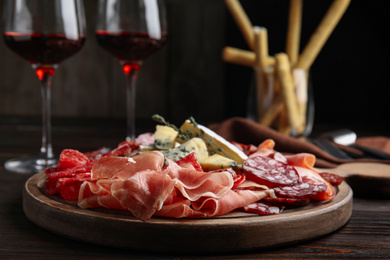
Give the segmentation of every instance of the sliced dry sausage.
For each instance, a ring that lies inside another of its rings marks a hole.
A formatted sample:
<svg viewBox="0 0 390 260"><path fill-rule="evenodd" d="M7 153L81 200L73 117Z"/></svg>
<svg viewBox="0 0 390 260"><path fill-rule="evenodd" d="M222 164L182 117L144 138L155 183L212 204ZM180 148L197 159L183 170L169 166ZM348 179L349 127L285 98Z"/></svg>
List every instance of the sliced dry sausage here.
<svg viewBox="0 0 390 260"><path fill-rule="evenodd" d="M248 180L251 180L259 184L265 185L271 188L277 186L290 186L296 184L300 178L296 170L293 166L287 164L272 158L259 156L248 158L243 164L243 170L245 171Z"/></svg>
<svg viewBox="0 0 390 260"><path fill-rule="evenodd" d="M256 202L243 207L244 211L252 213L254 213L262 215L273 215L281 213L284 208L283 206L279 207L275 206L271 206L264 203L258 202Z"/></svg>
<svg viewBox="0 0 390 260"><path fill-rule="evenodd" d="M327 172L323 172L319 173L320 176L334 186L337 186L341 184L344 179L342 176L335 174Z"/></svg>
<svg viewBox="0 0 390 260"><path fill-rule="evenodd" d="M298 183L294 185L290 186L284 186L274 187L274 189L276 196L284 198L290 198L301 199L310 198L317 194L326 190L328 185L324 182L314 178L312 178L309 176L303 176L301 181Z"/></svg>

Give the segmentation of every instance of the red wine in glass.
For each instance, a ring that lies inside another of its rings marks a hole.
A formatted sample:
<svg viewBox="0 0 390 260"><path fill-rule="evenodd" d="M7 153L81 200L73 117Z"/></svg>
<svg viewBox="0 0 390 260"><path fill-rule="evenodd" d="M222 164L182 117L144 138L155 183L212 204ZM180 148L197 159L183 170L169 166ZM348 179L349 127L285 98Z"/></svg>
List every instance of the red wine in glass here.
<svg viewBox="0 0 390 260"><path fill-rule="evenodd" d="M159 49L165 44L166 40L166 36L164 36L159 39L154 39L149 37L148 33L144 32L126 32L112 33L105 31L96 31L96 34L98 42L103 48L120 61L124 61L128 63L137 63L144 60L150 55Z"/></svg>
<svg viewBox="0 0 390 260"><path fill-rule="evenodd" d="M29 0L27 4L24 0L5 0L4 5L4 20L3 37L6 44L9 48L30 63L41 83L42 109L42 143L39 155L30 157L9 159L5 164L5 168L10 171L21 173L36 173L55 165L57 161L53 154L51 140L51 85L52 77L60 63L80 50L83 46L85 42L85 20L84 9L82 0L69 0L65 1L57 0Z"/></svg>
<svg viewBox="0 0 390 260"><path fill-rule="evenodd" d="M66 38L66 35L56 34L47 34L37 33L25 34L14 32L4 32L3 36L6 44L9 48L18 54L23 58L27 60L32 64L53 65L58 64L80 50L83 46L86 38L82 36L75 40Z"/></svg>
<svg viewBox="0 0 390 260"><path fill-rule="evenodd" d="M98 15L96 31L97 42L109 53L117 59L121 65L126 78L127 118L127 131L126 140L130 140L135 138L135 95L137 74L144 60L161 48L165 44L167 37L167 27L164 0L99 0Z"/></svg>

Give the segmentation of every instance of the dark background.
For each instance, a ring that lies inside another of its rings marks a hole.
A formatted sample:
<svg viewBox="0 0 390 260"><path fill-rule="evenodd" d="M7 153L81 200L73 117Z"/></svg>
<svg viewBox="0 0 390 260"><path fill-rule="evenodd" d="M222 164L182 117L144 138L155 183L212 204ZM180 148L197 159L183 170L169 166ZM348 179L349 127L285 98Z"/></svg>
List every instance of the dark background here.
<svg viewBox="0 0 390 260"><path fill-rule="evenodd" d="M387 114L390 110L389 105L389 98L390 94L388 78L390 66L389 59L390 42L388 37L389 25L386 15L385 1L373 0L375 1L352 1L345 14L329 38L310 70L313 86L315 106L315 124L340 124L349 127L371 127L383 130L390 128L390 124ZM264 26L268 31L270 55L277 53L285 51L288 10L289 6L288 1L277 1L267 0L257 1L245 0L241 2L253 24ZM305 0L303 7L301 50L302 50L332 1L309 1ZM253 72L241 66L227 65L226 73L229 90L229 103L236 104L247 99L245 94L237 89L246 89L250 82ZM227 23L228 29L227 34L228 44L241 48L248 48L240 34L232 18L228 16ZM228 106L229 115L244 115L246 106L234 107Z"/></svg>
<svg viewBox="0 0 390 260"><path fill-rule="evenodd" d="M165 47L146 60L140 72L137 91L137 120L148 120L152 114L159 113L174 123L180 123L189 116L193 116L201 123L218 122L233 116L246 116L246 110L249 86L253 80L253 69L223 62L220 54L224 46L248 49L241 34L222 0L166 0L169 20L169 40ZM351 127L365 127L386 131L390 129L390 123L387 116L389 109L389 42L388 38L389 26L384 0L352 1L349 7L312 66L310 72L313 85L315 108L315 125L327 124ZM96 0L85 0L88 30L86 45L81 51L61 64L53 79L53 118L113 118L125 121L124 77L117 61L107 53L97 44L94 34L94 25L96 21ZM0 116L11 117L15 116L40 117L40 100L39 83L29 65L6 47L1 40L0 45ZM268 33L270 55L285 51L287 20L289 0L240 0L253 25L267 27ZM326 12L332 0L313 1L305 0L303 8L301 49L303 48Z"/></svg>

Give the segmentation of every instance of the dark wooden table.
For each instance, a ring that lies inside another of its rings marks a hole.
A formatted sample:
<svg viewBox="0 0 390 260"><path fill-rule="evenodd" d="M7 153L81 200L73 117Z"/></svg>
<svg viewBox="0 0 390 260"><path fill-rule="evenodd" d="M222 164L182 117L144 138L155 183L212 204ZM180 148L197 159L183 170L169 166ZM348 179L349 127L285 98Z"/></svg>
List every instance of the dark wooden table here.
<svg viewBox="0 0 390 260"><path fill-rule="evenodd" d="M5 170L3 165L6 160L18 156L28 154L34 154L39 150L40 142L40 129L39 120L24 118L0 118L0 259L144 259L246 259L261 258L294 259L304 258L315 259L338 259L342 258L355 259L373 259L390 257L390 200L371 200L360 198L354 198L352 217L346 225L333 233L316 240L281 248L240 253L228 255L219 254L209 255L184 255L158 254L154 253L103 247L72 240L52 233L39 227L27 219L22 208L22 191L24 183L31 176L14 174ZM89 151L104 146L114 146L121 141L125 134L124 123L120 120L65 120L54 120L53 135L54 148L57 153L64 148L73 148L82 151Z"/></svg>

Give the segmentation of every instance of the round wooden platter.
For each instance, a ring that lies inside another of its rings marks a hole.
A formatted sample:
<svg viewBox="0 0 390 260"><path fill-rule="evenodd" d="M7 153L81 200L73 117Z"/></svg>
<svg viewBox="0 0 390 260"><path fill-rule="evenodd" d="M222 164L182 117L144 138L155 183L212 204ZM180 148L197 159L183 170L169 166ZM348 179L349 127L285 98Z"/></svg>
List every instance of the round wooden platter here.
<svg viewBox="0 0 390 260"><path fill-rule="evenodd" d="M108 210L81 209L76 205L63 201L55 197L47 196L44 191L43 185L45 177L44 173L40 173L33 176L26 182L23 194L23 206L26 216L34 223L52 232L74 239L105 246L160 252L193 254L204 253L224 253L284 246L314 239L330 233L340 228L348 222L352 213L352 189L344 182L339 186L337 194L332 201L324 203L314 203L304 207L285 210L280 215L261 216L253 214L233 213L218 218L200 219L191 219L153 218L146 223L123 212L112 212Z"/></svg>

